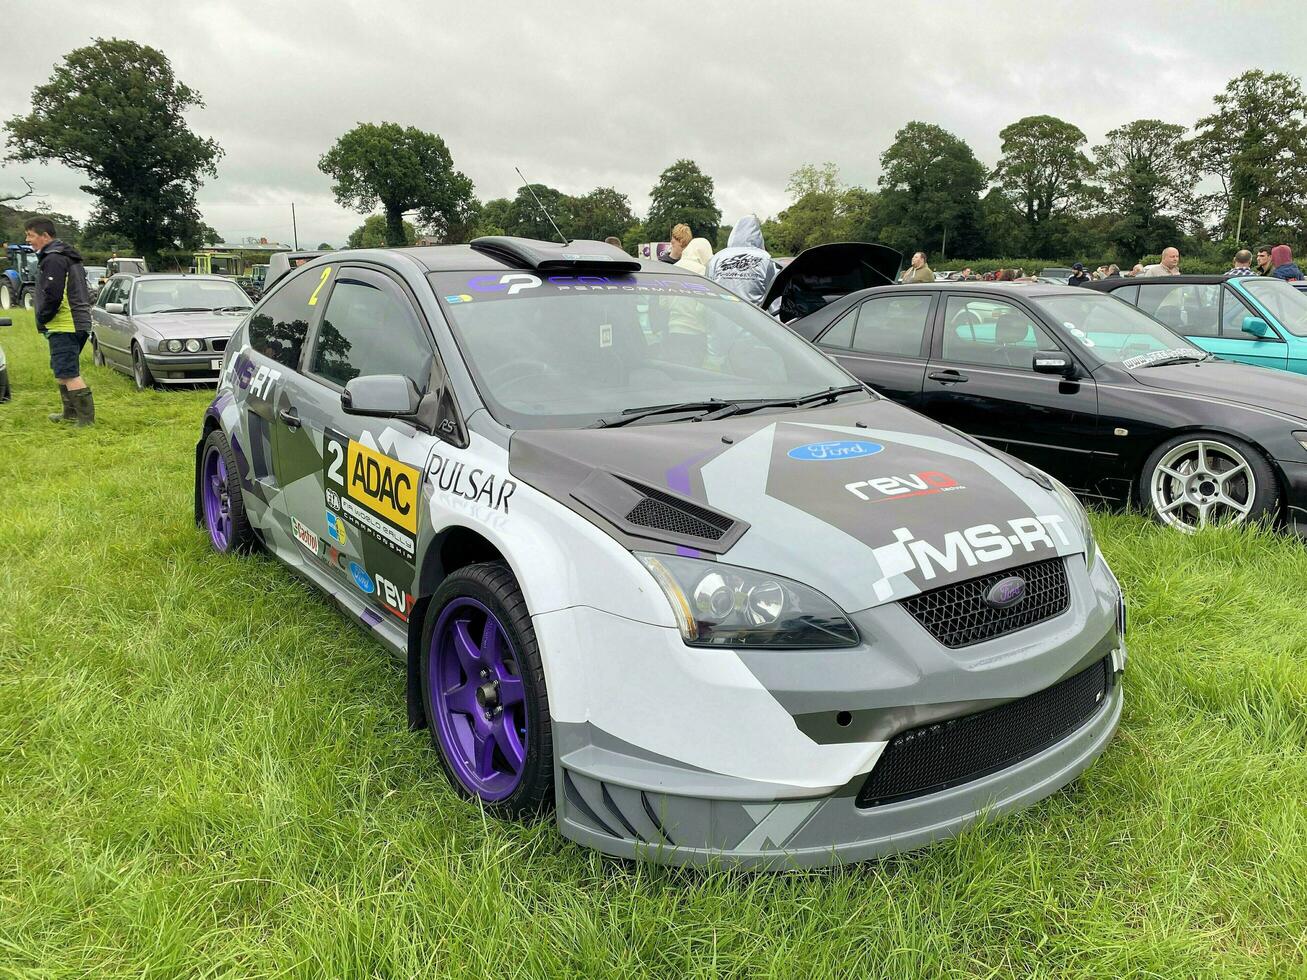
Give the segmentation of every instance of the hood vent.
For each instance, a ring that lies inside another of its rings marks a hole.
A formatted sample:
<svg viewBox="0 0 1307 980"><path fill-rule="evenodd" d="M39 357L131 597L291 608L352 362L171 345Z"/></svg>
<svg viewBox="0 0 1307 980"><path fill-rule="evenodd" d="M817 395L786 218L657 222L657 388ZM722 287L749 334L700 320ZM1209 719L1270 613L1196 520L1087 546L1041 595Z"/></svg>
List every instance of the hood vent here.
<svg viewBox="0 0 1307 980"><path fill-rule="evenodd" d="M720 554L728 550L750 525L682 496L626 477L596 470L571 492L571 496L602 516L628 535Z"/></svg>

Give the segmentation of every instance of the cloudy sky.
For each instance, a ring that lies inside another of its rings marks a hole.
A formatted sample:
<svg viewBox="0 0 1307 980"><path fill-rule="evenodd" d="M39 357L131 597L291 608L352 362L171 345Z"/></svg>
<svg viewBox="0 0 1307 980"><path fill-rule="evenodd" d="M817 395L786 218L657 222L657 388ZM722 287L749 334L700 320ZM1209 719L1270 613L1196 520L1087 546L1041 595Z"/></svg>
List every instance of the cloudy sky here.
<svg viewBox="0 0 1307 980"><path fill-rule="evenodd" d="M391 121L440 133L482 199L515 193L515 164L532 180L578 194L599 185L616 186L642 214L658 172L679 157L693 157L714 180L725 221L751 210L764 217L784 208L787 176L803 162L834 161L846 182L875 186L880 155L901 126L915 118L938 124L967 140L990 166L998 156L998 130L1020 116L1049 112L1080 125L1093 145L1112 127L1142 116L1192 125L1229 78L1253 66L1307 77L1303 0L1166 3L882 3L860 2L571 2L563 4L378 0L288 0L252 3L43 0L23 8L27 43L8 46L0 109L3 119L28 111L31 87L47 80L64 54L98 36L128 38L163 49L180 79L201 93L207 105L189 116L194 131L217 139L227 153L198 197L206 220L231 241L249 235L291 241L290 202L297 204L300 244L341 243L362 217L337 205L316 161L338 136L360 121ZM0 168L0 189L29 176L54 209L84 219L92 206L76 174L57 166L7 164Z"/></svg>

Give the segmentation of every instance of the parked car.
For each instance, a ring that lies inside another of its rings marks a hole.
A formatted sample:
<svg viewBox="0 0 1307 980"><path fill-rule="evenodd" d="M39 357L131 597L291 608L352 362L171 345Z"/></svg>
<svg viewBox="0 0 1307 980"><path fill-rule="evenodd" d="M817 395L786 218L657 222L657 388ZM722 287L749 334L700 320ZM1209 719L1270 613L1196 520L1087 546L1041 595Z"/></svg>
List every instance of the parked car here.
<svg viewBox="0 0 1307 980"><path fill-rule="evenodd" d="M1074 273L1074 269L1067 267L1047 267L1040 270L1036 278L1053 282L1058 284L1065 285L1069 279Z"/></svg>
<svg viewBox="0 0 1307 980"><path fill-rule="evenodd" d="M452 786L496 815L515 817L555 809L563 835L611 854L677 863L830 864L921 845L1055 792L1101 754L1120 716L1124 621L1119 589L1072 494L1044 474L873 394L770 317L704 278L594 242L553 243L486 237L468 245L332 252L285 274L235 333L196 448L196 518L220 553L261 545L367 627L407 668L409 721L426 726ZM707 354L704 333L732 338L718 354Z"/></svg>
<svg viewBox="0 0 1307 980"><path fill-rule="evenodd" d="M1132 306L1087 288L1034 284L962 283L869 290L854 294L791 326L861 380L896 401L1022 459L1060 479L1079 494L1116 503L1136 502L1167 524L1187 532L1214 520L1245 521L1281 519L1298 533L1307 533L1307 379L1215 359Z"/></svg>
<svg viewBox="0 0 1307 980"><path fill-rule="evenodd" d="M93 303L96 298L99 290L106 280L106 267L102 266L84 266L84 270L88 286L89 294Z"/></svg>
<svg viewBox="0 0 1307 980"><path fill-rule="evenodd" d="M140 390L158 385L214 383L218 377L227 343L239 320L252 306L245 293L228 278L183 274L116 275L105 284L92 308L93 361L131 374Z"/></svg>
<svg viewBox="0 0 1307 980"><path fill-rule="evenodd" d="M267 292L277 280L292 270L328 252L316 250L297 252L276 252L271 255L265 272L260 294Z"/></svg>
<svg viewBox="0 0 1307 980"><path fill-rule="evenodd" d="M1268 277L1179 276L1129 280L1119 279L1098 281L1091 286L1132 304L1162 322L1197 347L1230 360L1307 374L1307 297L1282 280Z"/></svg>
<svg viewBox="0 0 1307 980"><path fill-rule="evenodd" d="M150 272L148 264L144 258L136 257L115 257L107 260L105 276L109 278L120 274L135 275L144 275Z"/></svg>

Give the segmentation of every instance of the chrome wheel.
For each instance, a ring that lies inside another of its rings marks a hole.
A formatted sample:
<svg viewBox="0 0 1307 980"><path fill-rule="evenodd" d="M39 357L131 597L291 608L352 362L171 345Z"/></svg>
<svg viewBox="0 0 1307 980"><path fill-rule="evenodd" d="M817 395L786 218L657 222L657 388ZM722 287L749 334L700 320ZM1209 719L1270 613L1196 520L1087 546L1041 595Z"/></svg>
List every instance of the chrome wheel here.
<svg viewBox="0 0 1307 980"><path fill-rule="evenodd" d="M1253 509L1258 489L1256 476L1248 461L1241 452L1223 443L1205 439L1194 439L1175 446L1158 461L1150 476L1150 499L1154 510L1162 521L1188 534L1208 524L1221 522L1242 523Z"/></svg>

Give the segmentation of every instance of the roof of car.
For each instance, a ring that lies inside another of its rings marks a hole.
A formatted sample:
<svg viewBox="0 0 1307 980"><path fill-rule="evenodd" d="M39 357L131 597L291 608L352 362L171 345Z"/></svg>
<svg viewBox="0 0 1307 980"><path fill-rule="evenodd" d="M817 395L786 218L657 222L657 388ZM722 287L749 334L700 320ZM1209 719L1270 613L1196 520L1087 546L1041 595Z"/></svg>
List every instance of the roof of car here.
<svg viewBox="0 0 1307 980"><path fill-rule="evenodd" d="M910 289L917 289L929 291L956 292L981 290L986 291L1007 292L1026 297L1043 297L1057 295L1071 295L1080 294L1084 288L1061 285L1055 285L1036 282L1005 282L978 280L974 281L955 281L915 284L890 285L875 287L876 292L888 293Z"/></svg>
<svg viewBox="0 0 1307 980"><path fill-rule="evenodd" d="M189 279L213 281L227 281L235 283L232 279L220 275L184 273L118 273L117 275L131 278L135 281L148 281L182 279Z"/></svg>
<svg viewBox="0 0 1307 980"><path fill-rule="evenodd" d="M1108 291L1134 284L1216 284L1238 278L1251 279L1266 279L1271 277L1258 276L1236 277L1221 274L1199 275L1153 276L1148 277L1140 276L1129 278L1116 278L1099 280L1089 284L1091 288Z"/></svg>

